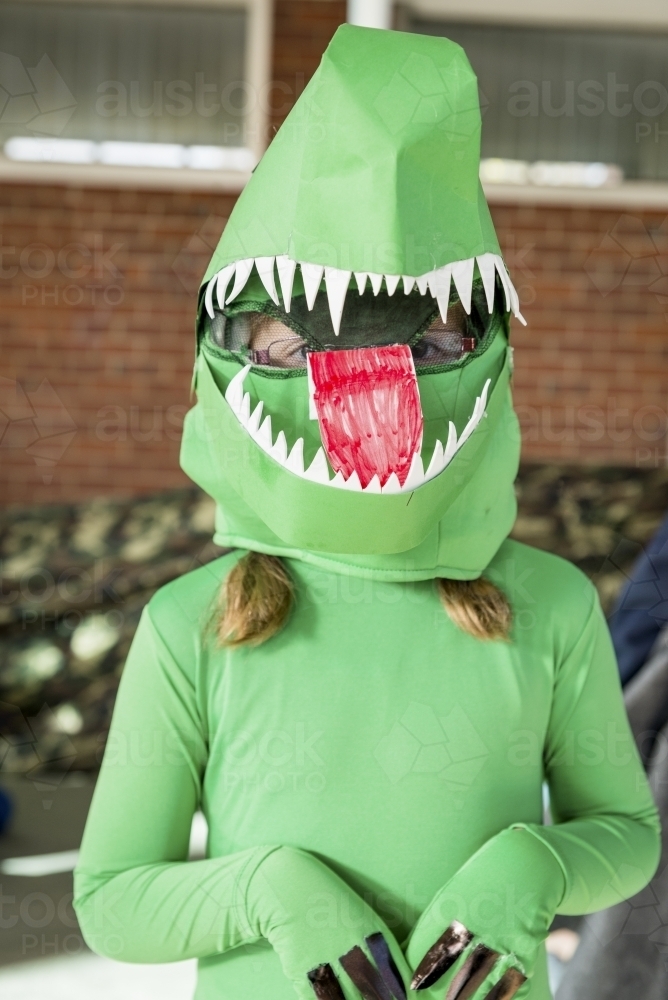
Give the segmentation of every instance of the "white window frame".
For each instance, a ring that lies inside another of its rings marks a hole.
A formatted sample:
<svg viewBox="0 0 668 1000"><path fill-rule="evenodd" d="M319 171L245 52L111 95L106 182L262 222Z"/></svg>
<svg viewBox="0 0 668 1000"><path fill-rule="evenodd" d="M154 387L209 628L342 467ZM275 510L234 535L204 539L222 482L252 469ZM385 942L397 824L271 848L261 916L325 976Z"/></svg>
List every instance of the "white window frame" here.
<svg viewBox="0 0 668 1000"><path fill-rule="evenodd" d="M632 8L626 0L562 0L558 7L553 4L543 6L535 0L487 0L397 0L395 7L395 21L397 29L405 31L406 15L414 15L435 21L542 27L568 27L646 32L651 30L668 31L668 5L665 0L635 0ZM608 188L547 187L498 183L483 184L485 194L489 204L537 204L629 209L651 209L664 210L668 208L668 182L624 180L619 186Z"/></svg>
<svg viewBox="0 0 668 1000"><path fill-rule="evenodd" d="M102 164L86 164L38 163L11 160L0 151L0 182L43 183L65 184L70 186L208 190L236 193L242 190L250 175L247 171L176 169L163 169L148 167L109 166ZM197 0L197 7L246 9L248 13L248 29L245 65L245 78L255 94L268 94L271 77L273 14L273 0ZM269 127L267 101L256 100L247 118L249 146L257 162L266 148ZM171 6L185 9L190 0L143 0L144 4L164 8ZM132 6L135 0L74 0L86 6L100 3ZM66 0L39 0L56 4ZM23 0L25 4L38 0Z"/></svg>
<svg viewBox="0 0 668 1000"><path fill-rule="evenodd" d="M626 0L589 0L585 3L580 0L560 0L559 5L552 3L543 5L535 0L506 0L502 3L497 0L407 0L396 5L399 9L403 7L418 15L441 21L455 20L472 23L477 22L492 24L511 24L533 26L591 27L611 30L625 28L639 32L654 29L668 29L668 6L664 0L635 0L632 5Z"/></svg>

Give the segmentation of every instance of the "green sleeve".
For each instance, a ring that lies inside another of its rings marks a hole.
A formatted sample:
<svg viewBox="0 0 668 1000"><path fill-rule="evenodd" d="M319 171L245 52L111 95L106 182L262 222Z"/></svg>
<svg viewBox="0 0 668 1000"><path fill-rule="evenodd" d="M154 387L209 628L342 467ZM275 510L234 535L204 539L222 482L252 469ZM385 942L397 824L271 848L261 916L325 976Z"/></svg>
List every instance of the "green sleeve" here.
<svg viewBox="0 0 668 1000"><path fill-rule="evenodd" d="M608 907L636 893L650 880L658 865L660 849L659 819L626 716L613 647L598 599L594 592L591 611L580 636L559 665L556 674L553 705L544 755L545 773L549 787L553 826L527 826L552 852L561 865L567 887L556 912L567 914L581 914Z"/></svg>
<svg viewBox="0 0 668 1000"><path fill-rule="evenodd" d="M150 605L145 610L132 645L120 685L110 735L85 832L75 879L75 908L86 941L94 951L123 961L160 962L212 955L257 938L249 924L244 903L250 877L269 850L260 847L221 858L187 862L191 820L199 802L202 776L207 756L207 741L194 681L178 661L193 662L195 657L175 657L155 626ZM183 629L182 642L190 642L196 628Z"/></svg>

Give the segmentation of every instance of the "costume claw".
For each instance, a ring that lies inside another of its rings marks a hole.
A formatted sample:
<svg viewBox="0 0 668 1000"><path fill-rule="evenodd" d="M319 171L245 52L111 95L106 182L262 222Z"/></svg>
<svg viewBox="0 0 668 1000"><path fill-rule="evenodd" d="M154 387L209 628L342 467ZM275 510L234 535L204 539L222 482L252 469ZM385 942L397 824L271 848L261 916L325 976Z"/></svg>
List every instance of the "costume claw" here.
<svg viewBox="0 0 668 1000"><path fill-rule="evenodd" d="M307 975L316 997L320 1000L345 1000L343 992L330 964L323 964L308 972Z"/></svg>
<svg viewBox="0 0 668 1000"><path fill-rule="evenodd" d="M487 995L485 1000L510 1000L525 982L527 977L522 974L518 969L511 967L504 974Z"/></svg>
<svg viewBox="0 0 668 1000"><path fill-rule="evenodd" d="M383 934L379 932L364 939L383 978L396 1000L406 1000L406 990L401 976Z"/></svg>
<svg viewBox="0 0 668 1000"><path fill-rule="evenodd" d="M454 977L446 994L446 1000L469 1000L475 993L489 974L499 957L499 953L490 949L481 943L469 954Z"/></svg>
<svg viewBox="0 0 668 1000"><path fill-rule="evenodd" d="M340 962L353 984L365 1000L391 1000L391 995L389 987L381 973L376 969L362 949L358 946L354 946L351 950L340 958ZM395 995L396 1000L403 1000L403 998Z"/></svg>
<svg viewBox="0 0 668 1000"><path fill-rule="evenodd" d="M464 925L457 921L453 921L443 934L427 952L416 969L411 984L411 990L423 990L432 986L456 961L471 941L473 936Z"/></svg>

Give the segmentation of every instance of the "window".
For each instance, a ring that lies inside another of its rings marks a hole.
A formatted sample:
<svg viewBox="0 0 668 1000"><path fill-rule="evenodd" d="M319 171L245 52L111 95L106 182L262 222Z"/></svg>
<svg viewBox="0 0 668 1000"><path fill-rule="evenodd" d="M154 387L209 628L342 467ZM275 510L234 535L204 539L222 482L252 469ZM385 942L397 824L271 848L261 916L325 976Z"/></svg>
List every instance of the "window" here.
<svg viewBox="0 0 668 1000"><path fill-rule="evenodd" d="M268 67L257 65L258 42L251 37L257 25L260 0L192 4L148 3L42 0L0 2L0 144L9 158L137 166L251 170L263 148L265 128L262 89Z"/></svg>
<svg viewBox="0 0 668 1000"><path fill-rule="evenodd" d="M668 180L668 32L643 33L546 27L507 26L438 21L430 15L406 11L403 23L409 31L447 36L463 46L479 79L483 117L482 157L522 161L569 161L618 165L628 179Z"/></svg>

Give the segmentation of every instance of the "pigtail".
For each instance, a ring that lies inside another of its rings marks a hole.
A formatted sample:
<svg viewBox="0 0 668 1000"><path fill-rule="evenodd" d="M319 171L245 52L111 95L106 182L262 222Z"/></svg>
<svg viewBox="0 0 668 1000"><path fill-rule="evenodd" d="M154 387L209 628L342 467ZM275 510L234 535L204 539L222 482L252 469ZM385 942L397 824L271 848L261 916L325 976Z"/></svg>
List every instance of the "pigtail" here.
<svg viewBox="0 0 668 1000"><path fill-rule="evenodd" d="M228 576L221 590L215 629L218 641L223 646L232 647L260 645L280 631L287 621L294 602L294 585L282 560L277 557L251 551L239 560ZM512 620L512 612L508 599L498 587L483 577L474 580L462 581L440 578L436 580L437 589L442 603L453 623L468 634L479 640L508 640Z"/></svg>
<svg viewBox="0 0 668 1000"><path fill-rule="evenodd" d="M482 640L508 640L512 619L512 609L506 596L495 584L483 577L468 581L463 581L440 578L436 581L439 596L446 611L455 625L475 638Z"/></svg>
<svg viewBox="0 0 668 1000"><path fill-rule="evenodd" d="M227 647L238 647L244 645L259 645L272 637L284 626L292 607L294 596L294 585L282 560L273 556L251 551L240 559L228 575L220 593L219 613L215 627L217 638L220 644Z"/></svg>

